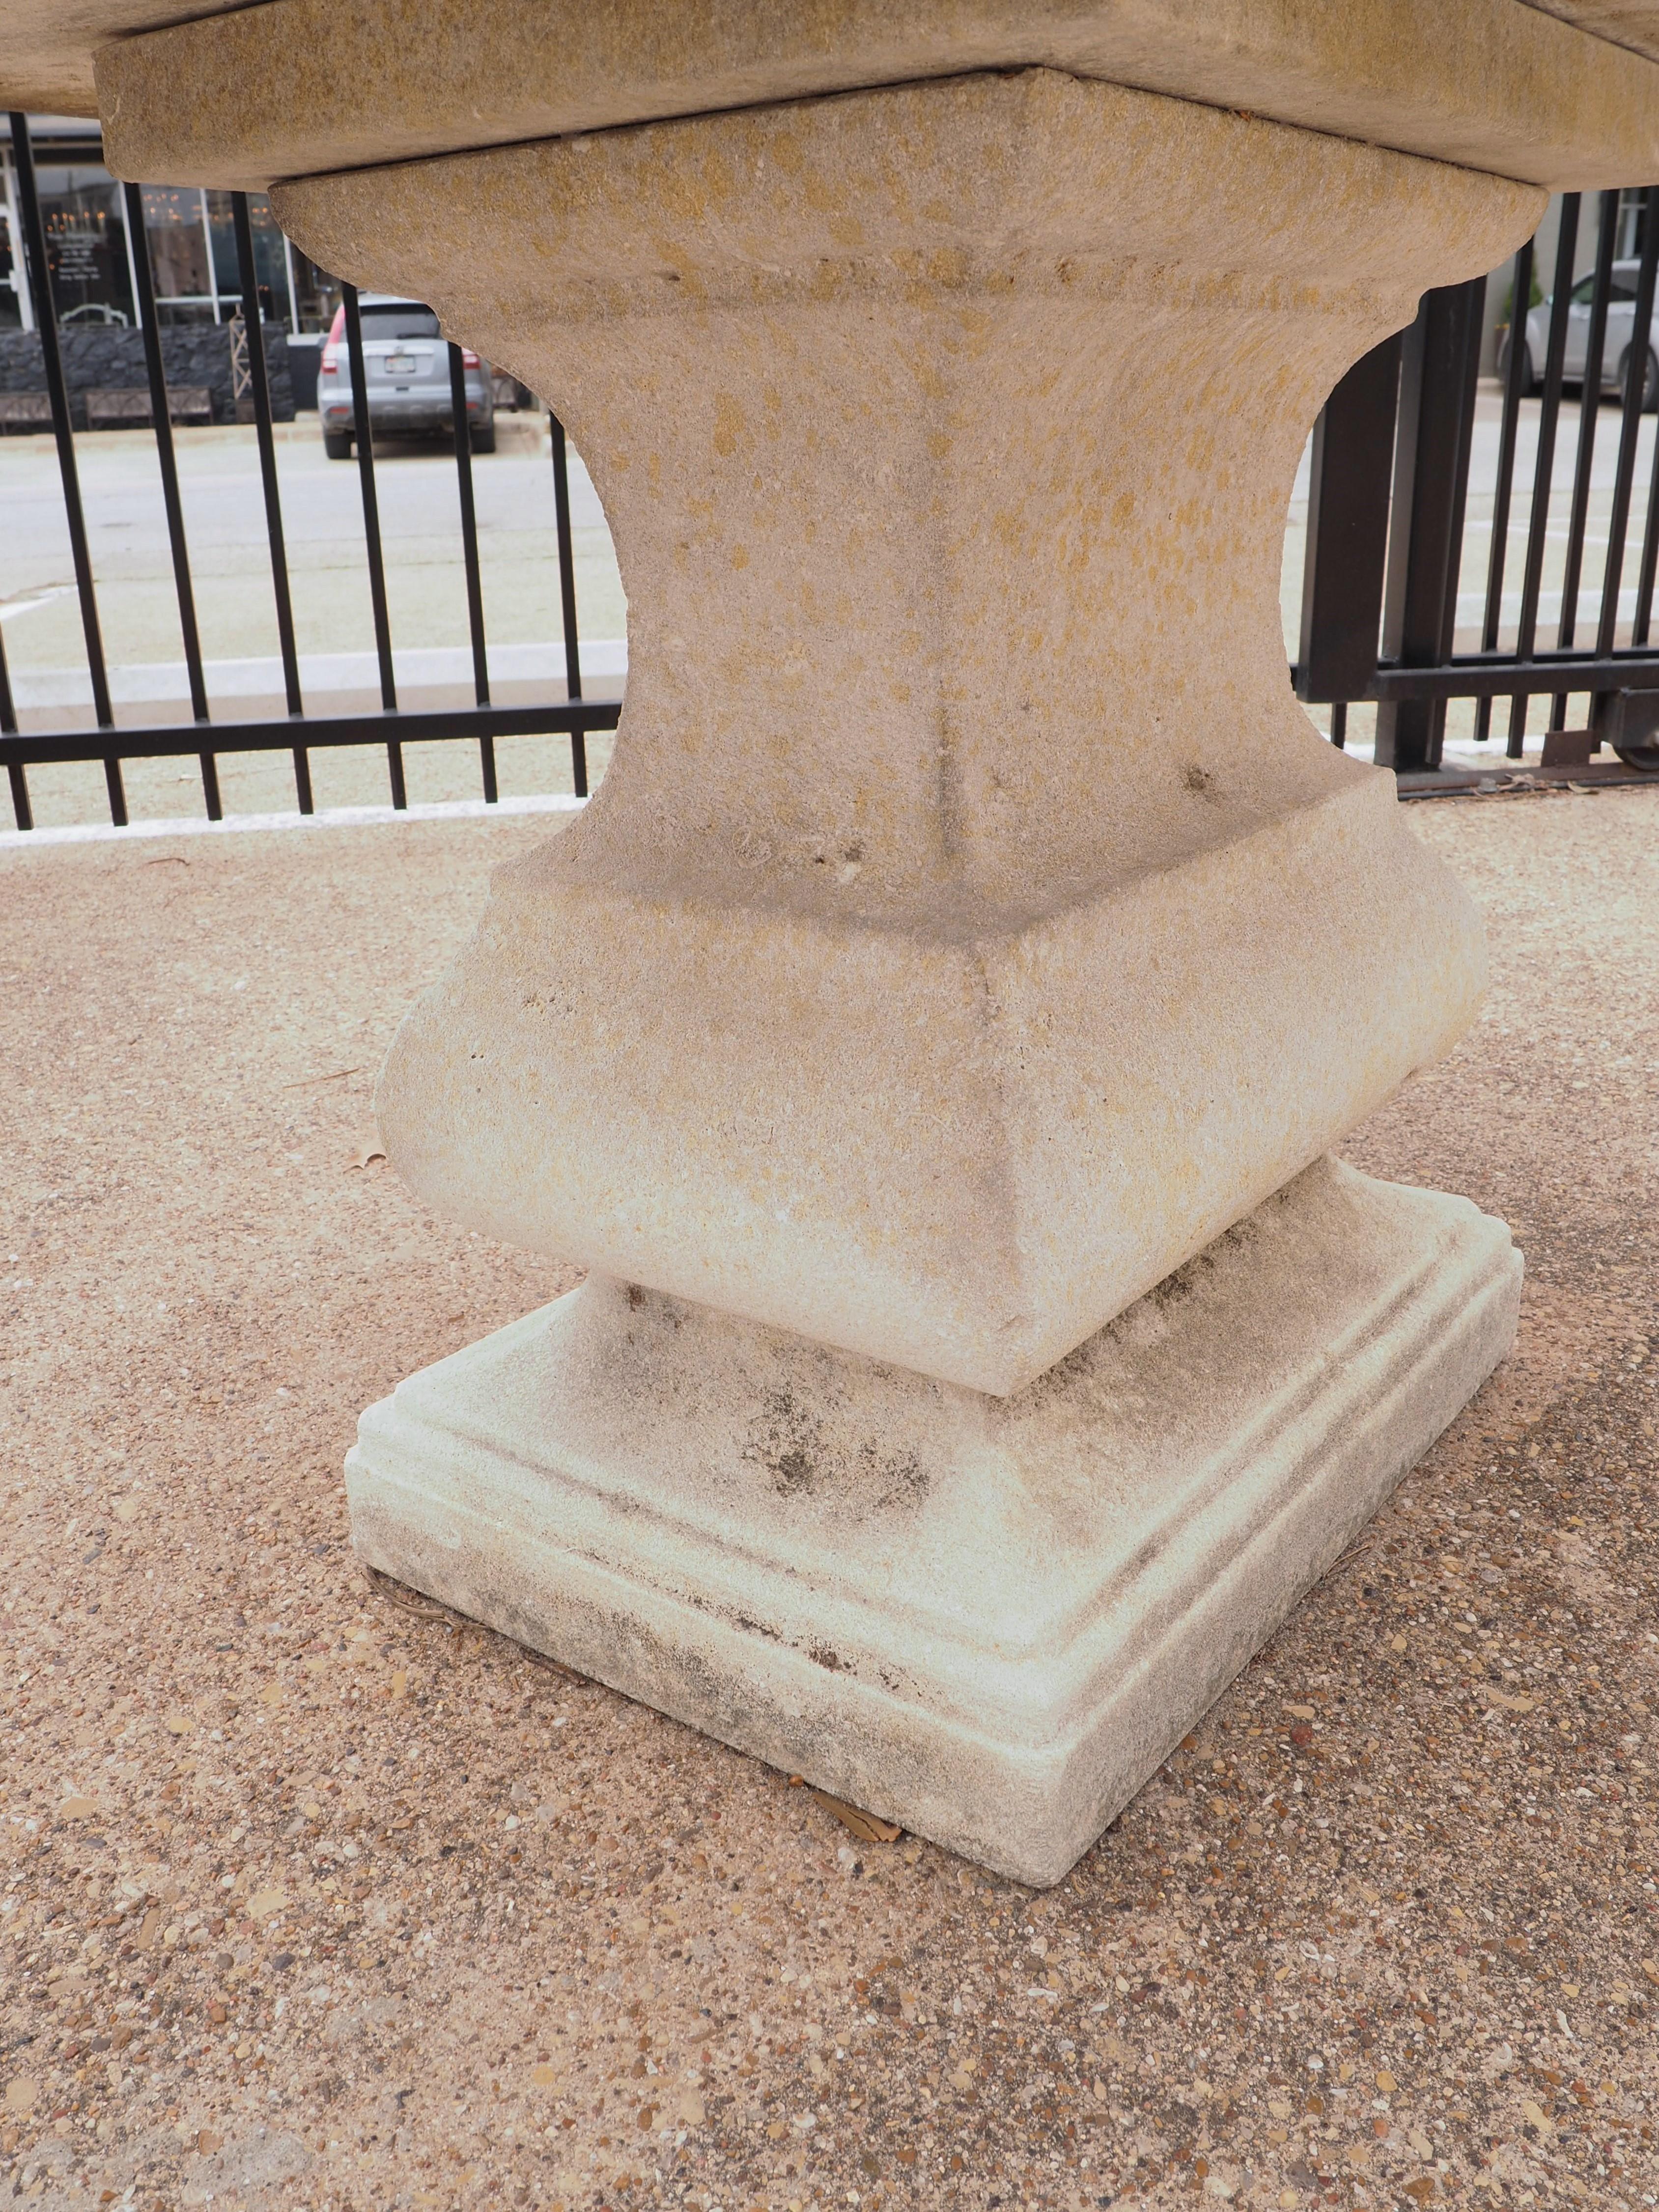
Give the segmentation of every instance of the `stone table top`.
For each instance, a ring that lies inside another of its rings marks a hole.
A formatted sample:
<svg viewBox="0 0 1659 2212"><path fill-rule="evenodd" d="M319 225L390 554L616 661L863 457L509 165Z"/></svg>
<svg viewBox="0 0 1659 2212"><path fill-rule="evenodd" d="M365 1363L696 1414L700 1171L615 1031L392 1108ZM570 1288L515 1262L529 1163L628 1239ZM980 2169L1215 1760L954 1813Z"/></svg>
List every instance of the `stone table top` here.
<svg viewBox="0 0 1659 2212"><path fill-rule="evenodd" d="M283 0L222 10L200 0L0 0L0 71L8 106L103 115L112 160L125 176L229 186L674 116L981 70L1037 65L1231 107L1559 188L1639 183L1659 176L1659 0L714 0L698 7L641 0L472 0L466 8L435 8L430 0Z"/></svg>
<svg viewBox="0 0 1659 2212"><path fill-rule="evenodd" d="M1659 6L1655 0L1527 0L1528 3L1565 21L1577 25L1601 38L1650 58L1659 59Z"/></svg>

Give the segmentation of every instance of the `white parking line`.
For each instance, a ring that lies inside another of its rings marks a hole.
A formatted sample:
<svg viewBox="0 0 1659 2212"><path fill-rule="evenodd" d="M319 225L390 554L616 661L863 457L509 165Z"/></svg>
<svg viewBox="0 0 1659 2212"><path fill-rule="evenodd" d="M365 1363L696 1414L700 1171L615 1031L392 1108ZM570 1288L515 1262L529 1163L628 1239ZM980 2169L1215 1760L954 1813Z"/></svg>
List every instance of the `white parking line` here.
<svg viewBox="0 0 1659 2212"><path fill-rule="evenodd" d="M543 794L501 800L490 805L480 799L412 805L400 811L386 805L328 809L307 816L294 811L228 817L216 823L202 817L138 821L119 828L106 824L70 824L0 832L0 849L92 842L119 842L167 837L217 836L277 830L315 830L439 820L455 820L578 811L587 800L567 794Z"/></svg>

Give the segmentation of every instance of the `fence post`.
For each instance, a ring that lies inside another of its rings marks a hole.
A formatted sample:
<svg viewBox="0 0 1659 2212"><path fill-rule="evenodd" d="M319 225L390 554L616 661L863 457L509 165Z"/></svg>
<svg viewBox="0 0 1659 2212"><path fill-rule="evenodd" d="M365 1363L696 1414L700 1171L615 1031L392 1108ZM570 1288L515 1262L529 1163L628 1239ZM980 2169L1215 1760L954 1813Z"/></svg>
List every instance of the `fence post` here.
<svg viewBox="0 0 1659 2212"><path fill-rule="evenodd" d="M1415 323L1405 335L1382 627L1382 657L1404 667L1441 667L1451 659L1486 283L1483 277L1425 293ZM1436 769L1440 763L1446 708L1444 700L1390 700L1378 705L1375 761L1401 772Z"/></svg>
<svg viewBox="0 0 1659 2212"><path fill-rule="evenodd" d="M1331 392L1313 430L1296 691L1304 702L1345 702L1364 696L1376 669L1402 338L1397 333L1374 348L1349 370Z"/></svg>

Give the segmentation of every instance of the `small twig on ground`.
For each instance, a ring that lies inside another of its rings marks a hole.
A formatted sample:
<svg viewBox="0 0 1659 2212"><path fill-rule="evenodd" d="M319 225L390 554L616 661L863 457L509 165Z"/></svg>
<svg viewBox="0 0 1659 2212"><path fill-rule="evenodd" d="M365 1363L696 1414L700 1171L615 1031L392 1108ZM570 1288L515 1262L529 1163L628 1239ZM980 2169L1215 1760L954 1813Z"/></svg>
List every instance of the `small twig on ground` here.
<svg viewBox="0 0 1659 2212"><path fill-rule="evenodd" d="M592 1679L582 1674L548 1655L523 1644L516 1644L514 1639L502 1639L513 1644L519 1655L530 1663L574 1685L586 1687L595 1686Z"/></svg>
<svg viewBox="0 0 1659 2212"><path fill-rule="evenodd" d="M497 1640L516 1656L577 1686L597 1686L591 1679L547 1655L448 1607L364 1563L360 1563L364 1578L375 1595L420 1620L458 1632L471 1629Z"/></svg>
<svg viewBox="0 0 1659 2212"><path fill-rule="evenodd" d="M372 1591L393 1605L421 1620L460 1627L467 1625L465 1617L363 1562L361 1570Z"/></svg>

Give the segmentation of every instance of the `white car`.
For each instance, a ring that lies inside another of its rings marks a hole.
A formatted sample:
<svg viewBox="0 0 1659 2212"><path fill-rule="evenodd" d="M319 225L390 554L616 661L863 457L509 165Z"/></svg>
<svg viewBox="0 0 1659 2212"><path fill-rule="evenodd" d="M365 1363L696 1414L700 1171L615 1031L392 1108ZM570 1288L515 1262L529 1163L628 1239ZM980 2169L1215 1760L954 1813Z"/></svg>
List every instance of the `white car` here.
<svg viewBox="0 0 1659 2212"><path fill-rule="evenodd" d="M1602 389L1622 393L1633 351L1634 322L1639 263L1632 258L1613 263L1603 352ZM1570 295L1564 365L1564 381L1583 385L1595 288L1593 272L1578 281ZM1548 299L1529 311L1526 320L1521 389L1524 396L1539 390L1547 356L1552 303ZM1659 312L1656 312L1646 336L1645 379L1642 403L1644 412L1659 411ZM1499 362L1499 375L1507 380L1510 351L1506 340Z"/></svg>

